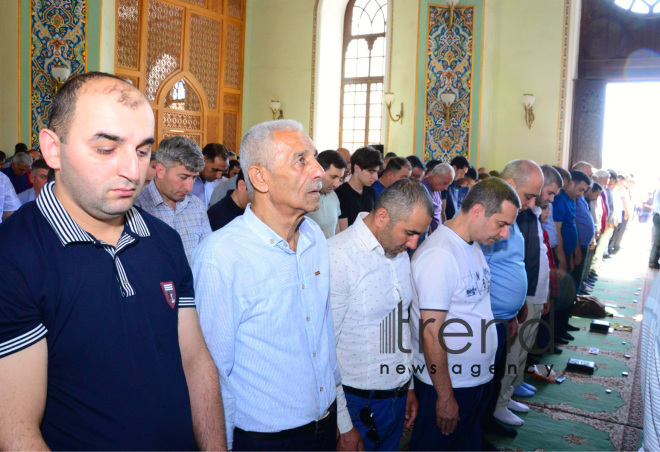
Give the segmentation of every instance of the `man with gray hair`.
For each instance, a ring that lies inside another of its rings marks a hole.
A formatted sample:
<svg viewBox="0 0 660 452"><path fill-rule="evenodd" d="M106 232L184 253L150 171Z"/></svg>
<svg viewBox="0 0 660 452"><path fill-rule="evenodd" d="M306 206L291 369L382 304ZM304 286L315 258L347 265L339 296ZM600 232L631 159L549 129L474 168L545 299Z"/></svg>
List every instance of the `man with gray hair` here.
<svg viewBox="0 0 660 452"><path fill-rule="evenodd" d="M15 154L9 167L0 170L3 173L9 178L17 195L30 188L30 184L27 173L31 168L33 161L32 157L26 152L20 152Z"/></svg>
<svg viewBox="0 0 660 452"><path fill-rule="evenodd" d="M241 142L241 166L253 202L246 207L244 214L208 237L194 253L192 266L202 331L218 369L224 402L228 448L236 450L336 450L336 387L341 381L335 354L334 332L329 300L329 265L327 240L319 226L304 214L318 209L324 171L315 158L316 148L300 123L290 120L277 120L256 125L249 130Z"/></svg>
<svg viewBox="0 0 660 452"><path fill-rule="evenodd" d="M401 322L402 328L396 333L400 347L383 349L381 329L384 324L408 312L413 293L410 278L410 261L406 249L416 249L419 236L426 231L433 215L433 204L426 189L416 180L404 179L392 183L382 191L371 212L360 212L353 225L329 240L331 300L338 360L342 371L342 386L338 386L338 405L343 408L338 412L338 427L341 434L337 450L360 450L359 444L363 441L365 450L397 450L404 425L408 427L414 422L417 412L417 400L411 387L412 357L410 353L410 324ZM366 410L370 415L365 418L360 413ZM345 396L347 406L341 400Z"/></svg>
<svg viewBox="0 0 660 452"><path fill-rule="evenodd" d="M443 221L443 204L444 198L442 192L447 189L454 179L455 172L452 166L446 163L442 163L435 166L425 178L421 182L427 189L433 202L434 208L434 214L430 224L430 232L434 232Z"/></svg>
<svg viewBox="0 0 660 452"><path fill-rule="evenodd" d="M142 191L135 204L164 222L177 231L181 237L189 264L194 250L206 236L212 232L203 202L191 193L194 182L200 171L205 165L201 150L195 142L183 136L174 136L163 139L160 143L156 155L156 173L154 178Z"/></svg>

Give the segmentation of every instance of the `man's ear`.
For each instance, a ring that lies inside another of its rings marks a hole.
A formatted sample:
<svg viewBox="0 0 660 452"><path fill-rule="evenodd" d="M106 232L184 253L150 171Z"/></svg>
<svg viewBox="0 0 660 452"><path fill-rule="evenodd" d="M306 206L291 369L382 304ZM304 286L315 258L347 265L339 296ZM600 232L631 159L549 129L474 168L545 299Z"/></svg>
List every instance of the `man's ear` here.
<svg viewBox="0 0 660 452"><path fill-rule="evenodd" d="M269 191L268 182L270 178L270 174L268 170L263 166L259 165L253 165L248 168L248 176L254 189L255 190L261 193L266 193Z"/></svg>
<svg viewBox="0 0 660 452"><path fill-rule="evenodd" d="M388 224L390 220L390 216L388 211L384 208L379 208L374 214L374 223L378 229L384 229Z"/></svg>
<svg viewBox="0 0 660 452"><path fill-rule="evenodd" d="M247 186L245 181L244 180L241 180L237 181L237 190L242 191L247 191Z"/></svg>
<svg viewBox="0 0 660 452"><path fill-rule="evenodd" d="M517 187L514 179L507 179L506 182L515 190Z"/></svg>
<svg viewBox="0 0 660 452"><path fill-rule="evenodd" d="M353 167L353 169L352 173L355 174L356 174L362 171L362 170L356 163Z"/></svg>
<svg viewBox="0 0 660 452"><path fill-rule="evenodd" d="M167 169L163 164L159 163L157 163L155 168L156 176L160 179L164 178L167 171Z"/></svg>
<svg viewBox="0 0 660 452"><path fill-rule="evenodd" d="M485 210L483 205L481 204L475 204L470 211L471 216L471 220L474 221L478 219L482 214L485 214Z"/></svg>
<svg viewBox="0 0 660 452"><path fill-rule="evenodd" d="M49 167L55 170L61 169L61 155L60 155L62 143L56 133L49 129L41 129L39 136L39 143L42 155Z"/></svg>

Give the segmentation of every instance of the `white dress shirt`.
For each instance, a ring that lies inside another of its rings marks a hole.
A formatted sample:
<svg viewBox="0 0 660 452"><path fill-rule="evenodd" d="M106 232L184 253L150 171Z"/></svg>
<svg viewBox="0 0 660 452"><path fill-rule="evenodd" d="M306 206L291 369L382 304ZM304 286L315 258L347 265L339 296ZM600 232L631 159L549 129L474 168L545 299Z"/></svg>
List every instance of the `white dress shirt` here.
<svg viewBox="0 0 660 452"><path fill-rule="evenodd" d="M386 257L383 248L363 220L369 213L361 212L350 227L328 241L330 261L330 300L334 323L338 363L344 385L364 390L390 390L400 388L412 378L412 358L408 311L412 298L410 261L407 253L401 253L391 259ZM338 424L341 434L353 428L350 417L342 400L343 392L340 388L338 392ZM398 372L397 367L403 365L406 371ZM400 339L398 325L403 326ZM402 302L401 312L397 307Z"/></svg>
<svg viewBox="0 0 660 452"><path fill-rule="evenodd" d="M2 217L4 212L12 212L17 210L20 208L21 204L16 194L13 186L9 178L4 174L0 172L0 224L2 221Z"/></svg>

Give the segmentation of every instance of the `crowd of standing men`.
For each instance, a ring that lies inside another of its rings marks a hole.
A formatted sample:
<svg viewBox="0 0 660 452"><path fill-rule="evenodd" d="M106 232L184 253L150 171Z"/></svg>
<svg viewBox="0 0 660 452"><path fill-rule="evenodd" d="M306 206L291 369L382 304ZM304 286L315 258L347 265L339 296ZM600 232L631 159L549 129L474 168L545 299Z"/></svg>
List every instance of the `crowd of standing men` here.
<svg viewBox="0 0 660 452"><path fill-rule="evenodd" d="M153 161L154 116L144 95L125 81L107 74L89 73L69 79L54 98L48 127L40 132L40 150L54 177L36 196L0 225L3 258L0 300L0 449L287 450L398 450L402 429L414 425L410 450L475 450L493 448L483 437L484 430L500 432L520 420L511 412L530 408L510 398L518 387L533 392L521 382L529 349L537 342L538 320L549 314L566 319L559 330L549 331L550 341L567 336L570 290L553 289L555 259L558 281L573 275L575 288L583 289L592 237L580 232L581 204L587 186L596 187L582 166L563 176L556 168L526 160L511 161L497 177L480 179L465 158L425 165L417 158L383 157L371 147L318 153L299 123L285 119L252 126L241 142L239 165L220 144L201 148L182 136L163 139ZM590 201L602 213L588 217L600 224L611 210L599 194ZM219 180L218 173L235 169L235 177Z"/></svg>

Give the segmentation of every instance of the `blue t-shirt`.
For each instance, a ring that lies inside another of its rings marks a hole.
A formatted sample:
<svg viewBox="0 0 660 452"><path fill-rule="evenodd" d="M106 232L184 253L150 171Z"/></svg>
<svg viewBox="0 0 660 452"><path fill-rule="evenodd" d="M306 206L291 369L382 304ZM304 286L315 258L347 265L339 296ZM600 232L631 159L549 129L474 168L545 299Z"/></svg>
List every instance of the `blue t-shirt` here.
<svg viewBox="0 0 660 452"><path fill-rule="evenodd" d="M380 195L385 189L386 188L381 182L377 180L370 186L375 190L376 194L376 197L379 197Z"/></svg>
<svg viewBox="0 0 660 452"><path fill-rule="evenodd" d="M567 257L571 255L577 246L578 242L578 233L575 220L576 216L576 202L569 199L567 194L563 190L554 198L553 205L553 218L555 222L561 222L562 224L560 232L563 240L563 247L564 253Z"/></svg>
<svg viewBox="0 0 660 452"><path fill-rule="evenodd" d="M489 265L491 274L491 305L494 318L508 320L516 316L526 300L527 292L527 275L524 262L524 238L516 222L510 226L508 239L497 242L491 245L481 245L485 258Z"/></svg>
<svg viewBox="0 0 660 452"><path fill-rule="evenodd" d="M117 247L103 243L80 228L54 196L51 183L43 188L36 202L28 203L0 225L1 261L0 281L0 358L27 348L45 338L48 352L48 372L46 405L40 429L46 444L54 450L195 450L189 394L178 341L178 310L195 306L192 274L178 233L161 221L134 207L126 215L126 223Z"/></svg>
<svg viewBox="0 0 660 452"><path fill-rule="evenodd" d="M595 234L595 226L588 203L583 196L576 200L576 222L580 247L584 249L588 248ZM599 198L598 202L600 202Z"/></svg>

